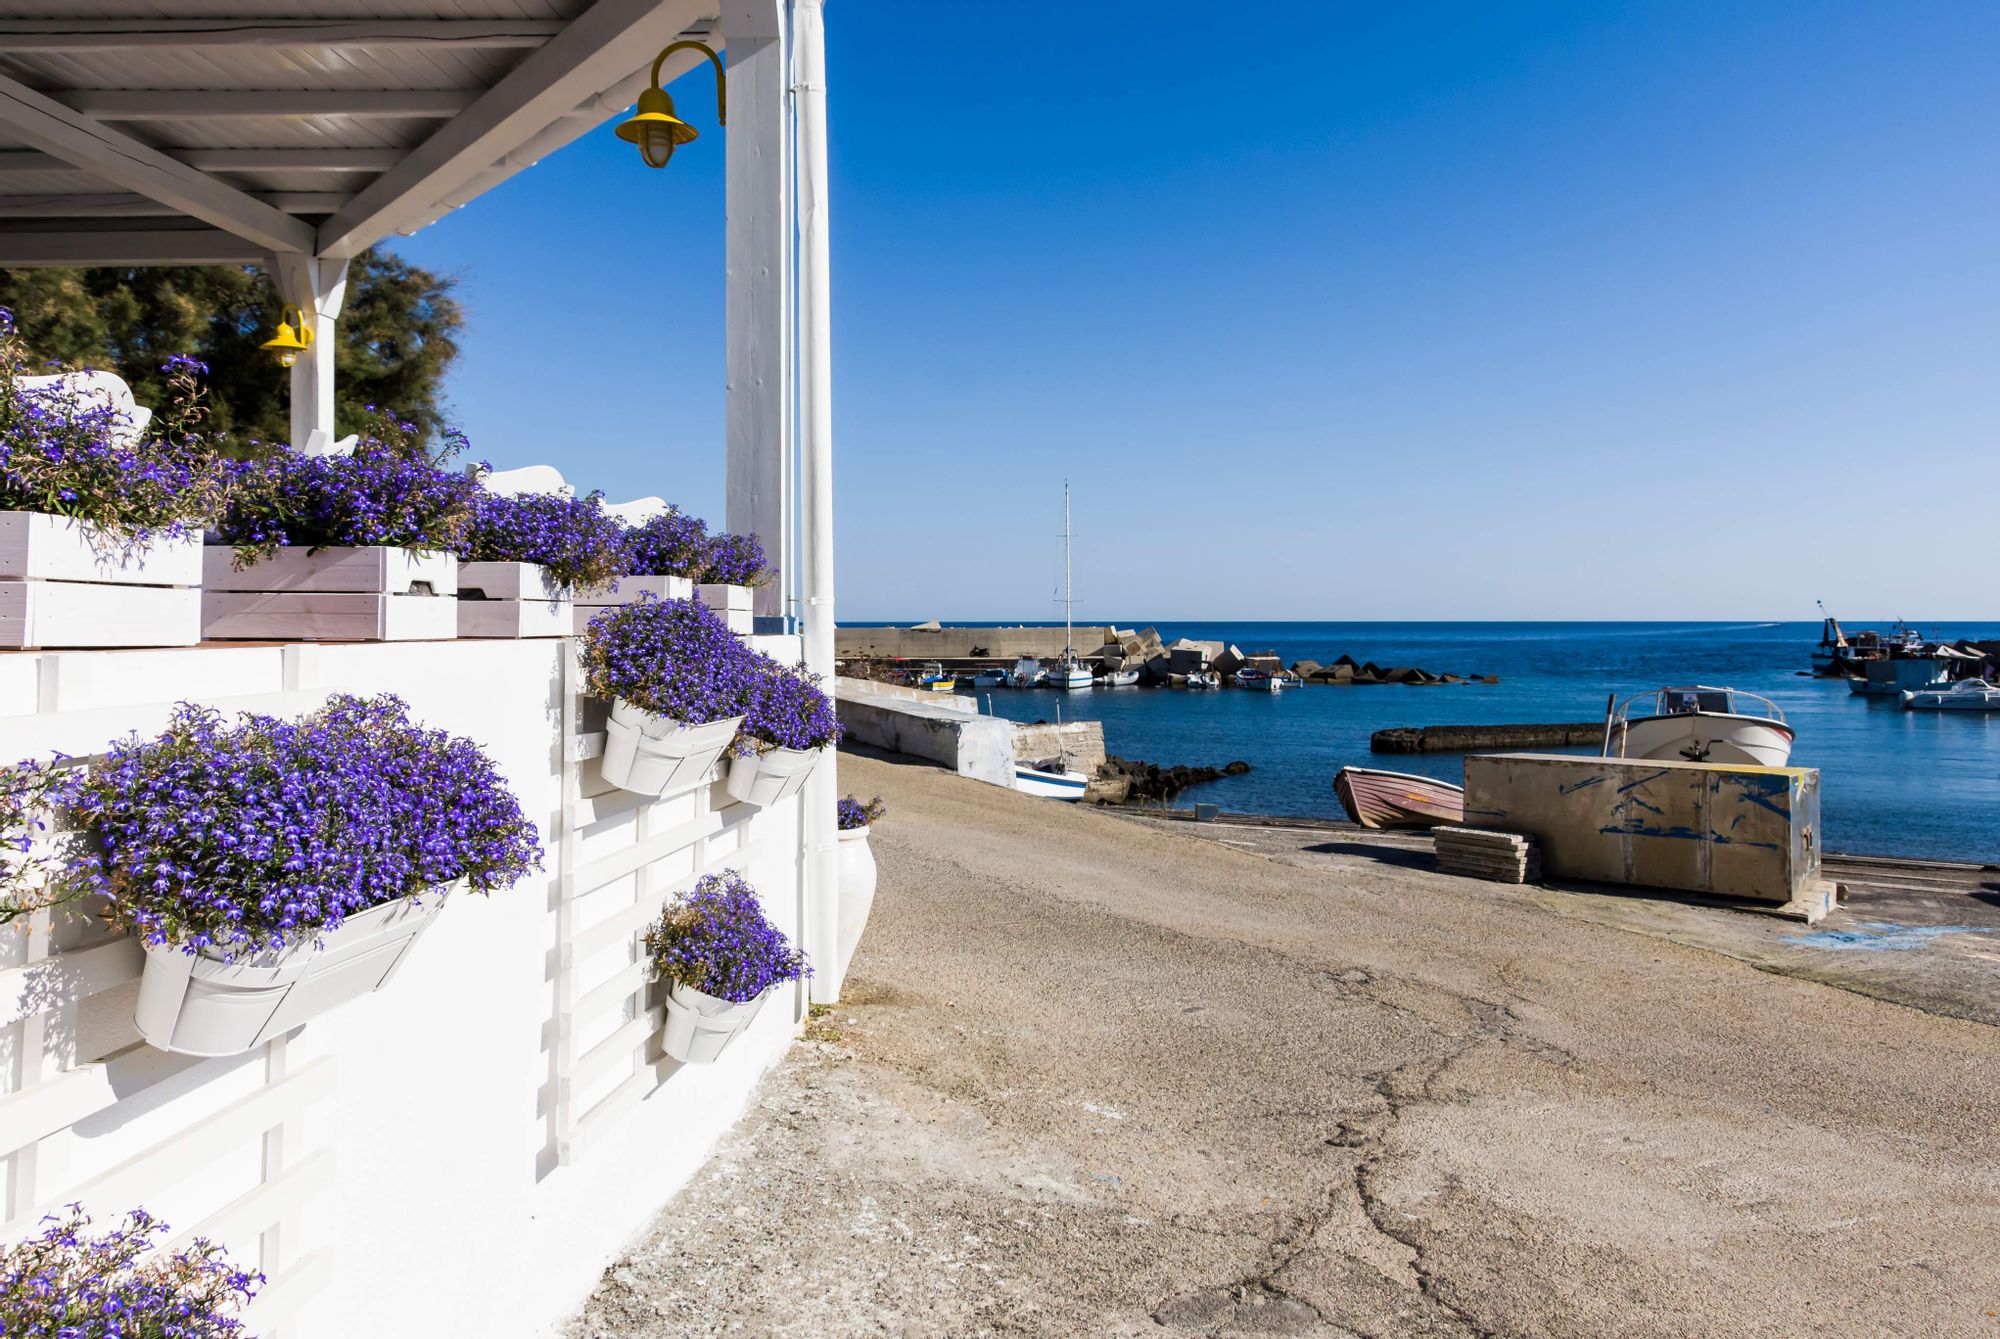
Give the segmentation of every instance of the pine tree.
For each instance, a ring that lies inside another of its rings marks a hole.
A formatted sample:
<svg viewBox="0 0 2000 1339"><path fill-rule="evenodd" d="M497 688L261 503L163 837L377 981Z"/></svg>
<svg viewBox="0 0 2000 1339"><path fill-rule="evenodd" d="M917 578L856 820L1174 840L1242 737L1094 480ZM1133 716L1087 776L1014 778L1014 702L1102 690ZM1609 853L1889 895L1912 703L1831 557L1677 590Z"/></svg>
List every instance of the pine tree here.
<svg viewBox="0 0 2000 1339"><path fill-rule="evenodd" d="M189 355L208 364L212 429L229 435L239 450L253 442L282 443L289 440L289 377L259 345L276 332L282 300L268 272L253 266L0 270L0 306L10 309L33 355L66 368L95 367L115 371L130 384L140 405L164 404L165 384L158 368L170 355ZM447 421L442 381L457 351L465 314L451 293L457 281L410 264L393 253L371 249L351 261L343 315L336 323L336 434L357 430L365 408L371 404L418 425L433 440Z"/></svg>

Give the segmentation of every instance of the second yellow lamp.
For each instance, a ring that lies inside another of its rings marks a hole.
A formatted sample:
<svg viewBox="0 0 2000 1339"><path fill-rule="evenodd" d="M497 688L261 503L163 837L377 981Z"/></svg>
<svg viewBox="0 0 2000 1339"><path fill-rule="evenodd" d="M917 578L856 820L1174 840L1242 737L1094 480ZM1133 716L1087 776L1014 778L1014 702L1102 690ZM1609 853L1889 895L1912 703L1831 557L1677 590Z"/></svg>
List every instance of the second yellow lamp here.
<svg viewBox="0 0 2000 1339"><path fill-rule="evenodd" d="M646 165L656 169L665 167L676 148L697 138L699 134L694 127L676 116L672 99L661 86L661 68L667 57L677 51L687 49L701 51L716 68L719 126L726 125L726 76L723 64L716 52L702 42L682 39L671 44L661 51L653 63L650 87L639 95L634 115L616 128L618 137L637 146Z"/></svg>

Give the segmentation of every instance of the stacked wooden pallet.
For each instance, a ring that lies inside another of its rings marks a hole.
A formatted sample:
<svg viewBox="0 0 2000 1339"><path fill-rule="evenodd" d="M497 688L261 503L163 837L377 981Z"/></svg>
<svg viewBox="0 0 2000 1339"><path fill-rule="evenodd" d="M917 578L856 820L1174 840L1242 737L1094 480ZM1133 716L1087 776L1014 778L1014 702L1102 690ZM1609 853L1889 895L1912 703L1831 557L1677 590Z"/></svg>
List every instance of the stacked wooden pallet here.
<svg viewBox="0 0 2000 1339"><path fill-rule="evenodd" d="M1518 834L1451 826L1439 826L1431 830L1440 867L1446 873L1510 883L1539 882L1541 875L1539 851L1532 839Z"/></svg>

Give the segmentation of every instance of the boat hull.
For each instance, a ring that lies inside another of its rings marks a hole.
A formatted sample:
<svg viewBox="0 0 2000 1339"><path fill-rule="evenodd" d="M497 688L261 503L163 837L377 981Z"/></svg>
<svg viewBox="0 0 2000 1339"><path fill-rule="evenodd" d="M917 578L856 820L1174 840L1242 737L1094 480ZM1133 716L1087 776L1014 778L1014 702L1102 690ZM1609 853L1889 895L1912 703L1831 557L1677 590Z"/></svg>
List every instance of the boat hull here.
<svg viewBox="0 0 2000 1339"><path fill-rule="evenodd" d="M1074 802L1081 800L1088 784L1088 777L1084 773L1072 771L1053 773L1016 765L1014 788L1022 793L1041 797Z"/></svg>
<svg viewBox="0 0 2000 1339"><path fill-rule="evenodd" d="M1672 760L1778 767L1788 765L1794 737L1790 727L1771 719L1707 712L1686 712L1668 715L1635 717L1612 725L1607 743L1606 756L1645 760Z"/></svg>
<svg viewBox="0 0 2000 1339"><path fill-rule="evenodd" d="M1464 789L1436 778L1366 768L1344 767L1336 775L1333 787L1351 821L1372 829L1410 828L1425 829L1442 824L1461 824L1464 820Z"/></svg>
<svg viewBox="0 0 2000 1339"><path fill-rule="evenodd" d="M2000 712L2000 688L1965 683L1952 688L1903 692L1902 697L1904 708L1918 710Z"/></svg>

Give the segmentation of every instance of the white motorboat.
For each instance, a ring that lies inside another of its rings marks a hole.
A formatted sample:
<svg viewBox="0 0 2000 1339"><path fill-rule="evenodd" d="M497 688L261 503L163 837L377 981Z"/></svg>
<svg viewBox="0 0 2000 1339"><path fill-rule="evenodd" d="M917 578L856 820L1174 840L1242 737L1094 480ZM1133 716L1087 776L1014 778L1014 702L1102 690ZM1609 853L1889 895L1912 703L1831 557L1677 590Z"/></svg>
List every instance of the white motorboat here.
<svg viewBox="0 0 2000 1339"><path fill-rule="evenodd" d="M1672 687L1635 695L1616 705L1607 719L1603 755L1607 757L1708 762L1742 765L1783 766L1788 763L1795 735L1776 704L1759 695L1728 688L1700 686ZM1636 714L1635 709L1649 704L1648 714Z"/></svg>
<svg viewBox="0 0 2000 1339"><path fill-rule="evenodd" d="M1089 780L1087 774L1068 768L1066 759L1051 759L1038 762L1016 762L1014 788L1023 793L1040 797L1074 802L1082 799Z"/></svg>
<svg viewBox="0 0 2000 1339"><path fill-rule="evenodd" d="M1031 656L1023 656L1018 659L1014 668L1006 677L1007 686L1019 689L1038 688L1044 686L1047 680L1047 671L1040 665L1038 660Z"/></svg>
<svg viewBox="0 0 2000 1339"><path fill-rule="evenodd" d="M1220 676L1214 671L1195 671L1188 674L1185 679L1186 686L1191 689L1203 690L1220 688L1221 684Z"/></svg>
<svg viewBox="0 0 2000 1339"><path fill-rule="evenodd" d="M1122 668L1106 671L1099 679L1100 685L1108 687L1131 686L1139 683L1140 673L1136 668Z"/></svg>
<svg viewBox="0 0 2000 1339"><path fill-rule="evenodd" d="M1902 692L1901 699L1905 709L1935 710L2000 711L2000 686L1977 679L1964 679L1950 686Z"/></svg>
<svg viewBox="0 0 2000 1339"><path fill-rule="evenodd" d="M994 668L979 671L972 678L972 685L976 690L994 688L1004 686L1008 680L1008 675L1005 670Z"/></svg>

